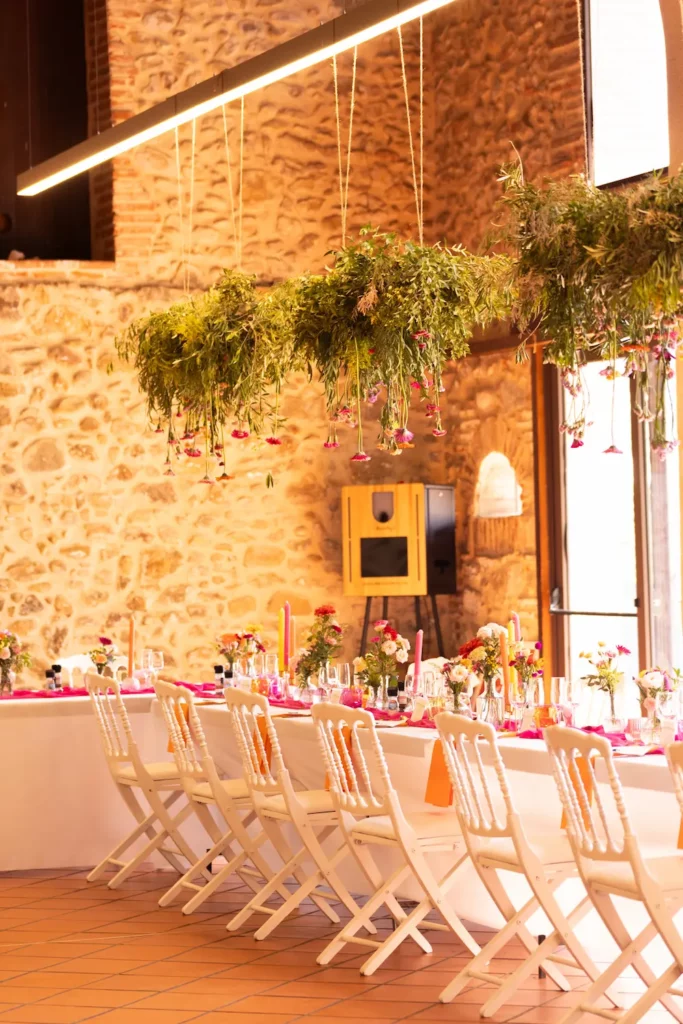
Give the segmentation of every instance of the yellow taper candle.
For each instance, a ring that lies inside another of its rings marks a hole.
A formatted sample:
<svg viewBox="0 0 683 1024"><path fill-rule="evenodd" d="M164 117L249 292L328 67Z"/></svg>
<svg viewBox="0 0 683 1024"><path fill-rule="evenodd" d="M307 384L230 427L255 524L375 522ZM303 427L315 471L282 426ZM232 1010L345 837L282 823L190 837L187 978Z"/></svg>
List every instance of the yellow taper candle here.
<svg viewBox="0 0 683 1024"><path fill-rule="evenodd" d="M511 620L508 626L508 652L511 657L507 660L511 660L513 649L513 645L516 639L514 622ZM510 666L509 670L510 684L511 692L516 690L517 686L517 670Z"/></svg>
<svg viewBox="0 0 683 1024"><path fill-rule="evenodd" d="M510 706L510 673L508 643L508 637L506 632L501 632L499 638L501 663L504 689L504 703L506 708Z"/></svg>

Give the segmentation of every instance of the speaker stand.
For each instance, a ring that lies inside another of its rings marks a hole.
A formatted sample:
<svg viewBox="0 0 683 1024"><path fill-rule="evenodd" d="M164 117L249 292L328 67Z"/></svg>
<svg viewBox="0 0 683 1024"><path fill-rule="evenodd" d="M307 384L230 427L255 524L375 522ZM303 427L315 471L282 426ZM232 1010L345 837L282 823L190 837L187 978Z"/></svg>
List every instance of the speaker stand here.
<svg viewBox="0 0 683 1024"><path fill-rule="evenodd" d="M446 658L445 653L439 613L436 595L429 595L439 656ZM367 596L366 602L359 654L362 657L366 650L367 638L371 618L372 596ZM422 629L422 620L420 598L415 595L414 602L416 631ZM388 620L388 606L389 600L388 596L382 596L382 617Z"/></svg>

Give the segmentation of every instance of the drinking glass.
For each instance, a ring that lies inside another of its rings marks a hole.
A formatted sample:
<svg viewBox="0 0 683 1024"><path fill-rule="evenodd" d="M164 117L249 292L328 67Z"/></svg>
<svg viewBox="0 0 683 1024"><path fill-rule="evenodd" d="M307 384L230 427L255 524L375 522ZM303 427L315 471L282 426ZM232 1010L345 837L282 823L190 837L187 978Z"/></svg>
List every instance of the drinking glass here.
<svg viewBox="0 0 683 1024"><path fill-rule="evenodd" d="M354 677L353 667L348 663L342 663L336 667L336 683L344 689L348 689L352 686Z"/></svg>
<svg viewBox="0 0 683 1024"><path fill-rule="evenodd" d="M163 652L159 651L152 651L151 668L156 674L164 668L164 657Z"/></svg>
<svg viewBox="0 0 683 1024"><path fill-rule="evenodd" d="M150 649L143 649L142 656L142 668L149 671L152 667L152 660L154 652Z"/></svg>
<svg viewBox="0 0 683 1024"><path fill-rule="evenodd" d="M568 700L568 681L566 677L551 677L551 682L550 703L555 708L557 722L561 724L571 725L573 717L572 710Z"/></svg>
<svg viewBox="0 0 683 1024"><path fill-rule="evenodd" d="M679 694L674 691L659 691L656 696L656 708L655 712L656 716L661 722L662 742L666 743L674 739L677 731L678 718L679 712Z"/></svg>
<svg viewBox="0 0 683 1024"><path fill-rule="evenodd" d="M265 674L269 677L279 677L279 666L278 655L275 653L265 654Z"/></svg>

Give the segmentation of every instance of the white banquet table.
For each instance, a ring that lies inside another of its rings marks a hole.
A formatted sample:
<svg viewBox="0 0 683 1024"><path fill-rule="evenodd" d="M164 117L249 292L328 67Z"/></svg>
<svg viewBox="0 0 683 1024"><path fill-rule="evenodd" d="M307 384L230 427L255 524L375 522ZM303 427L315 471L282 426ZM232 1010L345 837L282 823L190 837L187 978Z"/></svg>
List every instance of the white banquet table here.
<svg viewBox="0 0 683 1024"><path fill-rule="evenodd" d="M88 698L66 698L58 700L0 700L0 796L2 811L0 839L0 871L37 868L89 867L98 861L130 827L130 819L108 773ZM662 755L618 758L617 765L635 828L647 844L675 848L680 817L665 759ZM560 810L547 752L542 741L501 738L499 746L508 771L515 802L530 830L549 831L559 828ZM379 734L392 777L407 810L425 808L424 795L436 733L433 729L412 728L382 729ZM298 788L322 788L325 775L311 718L274 718L285 760ZM150 696L136 695L124 698L145 760L168 760L166 733L158 705ZM241 775L237 751L224 703L197 707L215 761L227 775ZM454 902L463 918L494 926L500 919L472 868L463 867L463 882L454 891ZM195 823L183 830L197 852L205 850L206 838ZM348 877L357 892L363 888L358 877Z"/></svg>

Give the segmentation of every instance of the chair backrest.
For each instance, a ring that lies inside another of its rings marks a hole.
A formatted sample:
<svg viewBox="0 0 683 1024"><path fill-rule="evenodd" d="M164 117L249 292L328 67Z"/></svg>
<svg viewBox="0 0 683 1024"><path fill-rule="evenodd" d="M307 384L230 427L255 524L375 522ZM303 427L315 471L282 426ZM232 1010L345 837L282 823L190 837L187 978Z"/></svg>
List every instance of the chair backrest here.
<svg viewBox="0 0 683 1024"><path fill-rule="evenodd" d="M225 687L224 694L242 763L245 779L253 793L266 795L281 794L284 784L290 789L289 775L284 763L278 738L271 719L268 701L264 695L242 691L236 688Z"/></svg>
<svg viewBox="0 0 683 1024"><path fill-rule="evenodd" d="M510 837L517 839L523 836L520 820L514 806L505 768L497 745L495 728L489 723L478 721L450 712L441 712L435 718L454 795L455 805L463 832L476 836L490 838ZM486 773L484 759L492 765L495 778Z"/></svg>
<svg viewBox="0 0 683 1024"><path fill-rule="evenodd" d="M194 703L193 693L182 686L157 680L154 684L154 689L161 708L175 762L182 779L192 784L206 780L203 759L210 757L204 733Z"/></svg>
<svg viewBox="0 0 683 1024"><path fill-rule="evenodd" d="M392 812L392 801L389 794L394 792L384 754L378 738L374 718L370 712L337 704L321 703L312 707L312 713L326 769L329 786L337 801L340 809L355 815L386 814ZM375 786L363 747L363 741L360 736L361 731L370 749L375 768Z"/></svg>
<svg viewBox="0 0 683 1024"><path fill-rule="evenodd" d="M672 779L675 794L678 801L681 812L683 815L683 742L678 741L668 744L665 748L668 766Z"/></svg>
<svg viewBox="0 0 683 1024"><path fill-rule="evenodd" d="M74 686L74 682L78 683L74 678L74 674L79 675L83 678L83 686L86 686L85 679L86 675L95 675L96 671L95 667L89 655L83 654L79 654L60 659L62 675L67 677L69 686Z"/></svg>
<svg viewBox="0 0 683 1024"><path fill-rule="evenodd" d="M105 754L113 773L117 774L113 766L132 762L139 768L140 757L126 708L120 692L120 685L115 679L107 678L92 672L85 676L85 686L90 697Z"/></svg>
<svg viewBox="0 0 683 1024"><path fill-rule="evenodd" d="M621 784L614 766L611 744L606 737L563 726L553 726L544 730L544 738L551 757L553 772L564 810L568 834L578 855L593 860L640 861L636 838L632 830L625 804ZM600 759L604 764L611 800L606 803L597 785L596 764Z"/></svg>

